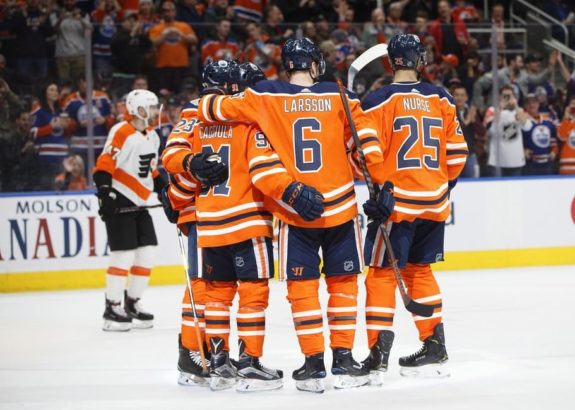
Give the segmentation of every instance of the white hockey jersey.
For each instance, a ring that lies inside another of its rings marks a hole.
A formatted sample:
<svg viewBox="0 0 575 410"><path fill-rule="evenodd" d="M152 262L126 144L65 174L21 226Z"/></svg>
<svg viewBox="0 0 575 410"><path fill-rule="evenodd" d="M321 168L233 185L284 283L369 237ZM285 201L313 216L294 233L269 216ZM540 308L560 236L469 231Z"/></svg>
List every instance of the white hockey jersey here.
<svg viewBox="0 0 575 410"><path fill-rule="evenodd" d="M520 125L516 118L517 110L501 110L498 127L493 122L494 110L491 106L486 113L484 121L488 127L489 143L489 150L488 165L493 166L498 166L506 168L517 168L525 165L525 159L522 134Z"/></svg>

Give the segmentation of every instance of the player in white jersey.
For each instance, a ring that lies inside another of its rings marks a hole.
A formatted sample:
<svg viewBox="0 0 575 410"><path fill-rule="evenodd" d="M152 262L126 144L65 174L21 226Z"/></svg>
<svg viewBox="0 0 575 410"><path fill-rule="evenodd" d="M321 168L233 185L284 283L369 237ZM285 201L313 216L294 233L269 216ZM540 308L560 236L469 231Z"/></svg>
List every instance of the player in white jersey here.
<svg viewBox="0 0 575 410"><path fill-rule="evenodd" d="M99 213L106 226L111 254L111 259L106 275L106 308L103 316L104 320L103 331L127 331L132 327L149 328L153 326L153 315L144 311L139 301L148 283L154 258L154 249L158 244L151 216L146 210L138 210L134 212L123 212L127 209L145 205L152 191L159 193L166 184L157 170L158 152L160 143L159 136L150 126L158 113L158 97L148 90L134 90L128 94L126 103L127 113L126 120L117 124L110 130L102 154L98 157L94 176L99 202ZM122 296L124 296L124 307L122 308Z"/></svg>

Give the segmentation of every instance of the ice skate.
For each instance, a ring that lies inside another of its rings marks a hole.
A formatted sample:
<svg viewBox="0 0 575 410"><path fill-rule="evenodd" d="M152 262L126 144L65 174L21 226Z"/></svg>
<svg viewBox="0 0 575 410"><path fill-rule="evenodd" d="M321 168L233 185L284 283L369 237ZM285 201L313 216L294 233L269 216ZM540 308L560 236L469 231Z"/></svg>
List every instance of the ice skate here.
<svg viewBox="0 0 575 410"><path fill-rule="evenodd" d="M293 372L292 377L296 383L296 387L298 390L316 393L323 393L325 389L323 380L326 376L323 353L319 353L314 355L306 356L304 365Z"/></svg>
<svg viewBox="0 0 575 410"><path fill-rule="evenodd" d="M211 350L210 373L210 388L215 391L227 389L233 387L236 382L237 371L230 361L229 352L224 350L224 340L218 337L210 338Z"/></svg>
<svg viewBox="0 0 575 410"><path fill-rule="evenodd" d="M333 351L333 362L331 372L335 376L334 387L337 389L343 389L363 386L369 382L369 371L367 367L359 363L354 360L350 349L342 348L335 348Z"/></svg>
<svg viewBox="0 0 575 410"><path fill-rule="evenodd" d="M145 329L154 327L153 326L154 315L144 311L139 298L130 298L127 294L126 290L124 294L125 298L124 306L125 312L133 319L133 328L140 329Z"/></svg>
<svg viewBox="0 0 575 410"><path fill-rule="evenodd" d="M106 299L106 307L103 316L104 321L103 328L104 331L129 331L132 327L132 318L128 316L122 307L120 302L113 302L110 300Z"/></svg>
<svg viewBox="0 0 575 410"><path fill-rule="evenodd" d="M244 352L245 346L244 342L240 338L239 345L239 358L237 368L238 381L235 388L239 392L262 391L280 389L283 385L283 371L275 369L271 369L263 366L257 357L251 356Z"/></svg>
<svg viewBox="0 0 575 410"><path fill-rule="evenodd" d="M439 323L434 329L433 335L425 339L420 350L413 354L399 359L400 371L400 375L408 377L439 378L448 377L450 373L446 365L448 358L445 346L445 337L442 323Z"/></svg>
<svg viewBox="0 0 575 410"><path fill-rule="evenodd" d="M368 384L374 386L379 386L383 384L383 374L387 371L390 352L394 338L394 333L388 330L384 330L379 333L376 343L372 347L368 356L362 363L370 371Z"/></svg>
<svg viewBox="0 0 575 410"><path fill-rule="evenodd" d="M205 363L208 367L208 372L204 372L200 352L195 351L191 351L182 345L181 340L181 335L179 335L178 340L179 348L178 371L179 371L178 384L185 386L194 386L205 387L209 386L209 362Z"/></svg>

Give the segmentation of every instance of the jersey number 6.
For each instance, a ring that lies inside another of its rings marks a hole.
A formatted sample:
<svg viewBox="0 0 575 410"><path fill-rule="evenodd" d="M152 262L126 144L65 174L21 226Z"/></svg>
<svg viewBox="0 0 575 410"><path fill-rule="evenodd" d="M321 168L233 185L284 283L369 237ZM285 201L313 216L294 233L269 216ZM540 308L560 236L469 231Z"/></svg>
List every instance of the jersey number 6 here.
<svg viewBox="0 0 575 410"><path fill-rule="evenodd" d="M397 170L422 168L421 159L427 168L435 170L439 168L439 159L440 139L431 137L431 128L443 129L443 123L440 118L422 117L423 144L423 148L429 148L434 150L434 155L422 154L421 158L417 157L407 158L409 151L419 142L420 136L418 120L414 117L397 117L393 124L393 132L400 132L403 128L408 127L409 131L407 138L405 139L397 153Z"/></svg>
<svg viewBox="0 0 575 410"><path fill-rule="evenodd" d="M321 146L320 142L315 139L305 139L305 130L308 129L312 132L317 133L321 132L321 124L317 118L300 118L293 123L292 129L293 133L294 151L295 165L298 171L302 173L308 173L317 171L322 167Z"/></svg>

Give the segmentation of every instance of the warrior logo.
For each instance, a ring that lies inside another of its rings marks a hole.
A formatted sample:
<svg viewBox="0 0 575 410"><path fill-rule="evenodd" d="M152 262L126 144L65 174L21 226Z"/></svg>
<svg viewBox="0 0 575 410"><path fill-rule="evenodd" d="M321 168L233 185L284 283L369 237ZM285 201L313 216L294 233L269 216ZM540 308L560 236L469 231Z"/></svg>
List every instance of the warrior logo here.
<svg viewBox="0 0 575 410"><path fill-rule="evenodd" d="M151 163L153 159L154 159L156 154L154 153L149 153L151 154L140 155L139 158L140 158L139 163L139 171L138 175L140 178L144 178L147 176L151 169Z"/></svg>
<svg viewBox="0 0 575 410"><path fill-rule="evenodd" d="M297 266L296 267L292 267L291 269L294 276L298 276L299 277L303 275L304 266Z"/></svg>

